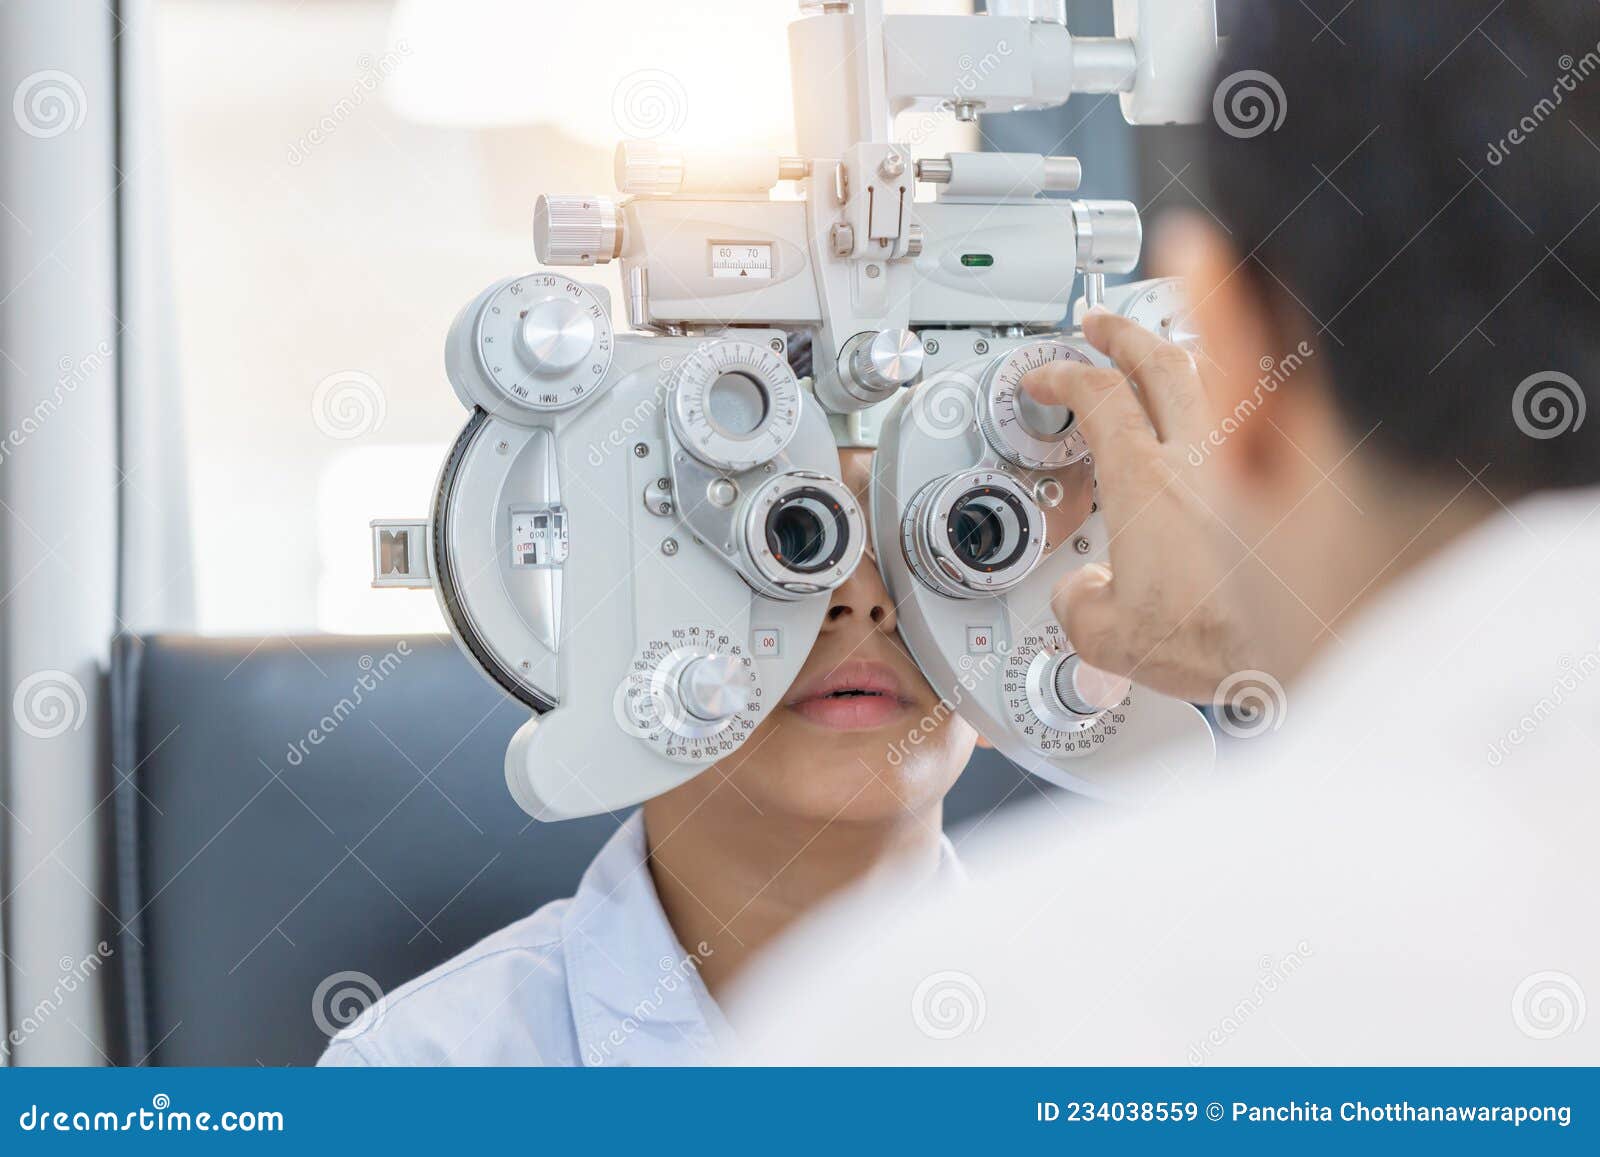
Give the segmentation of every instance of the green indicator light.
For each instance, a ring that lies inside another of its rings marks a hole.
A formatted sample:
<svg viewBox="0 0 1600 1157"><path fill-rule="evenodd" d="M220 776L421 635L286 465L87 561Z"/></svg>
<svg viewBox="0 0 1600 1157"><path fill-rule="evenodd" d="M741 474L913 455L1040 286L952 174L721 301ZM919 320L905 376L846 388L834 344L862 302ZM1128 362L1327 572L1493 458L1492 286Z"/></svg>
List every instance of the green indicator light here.
<svg viewBox="0 0 1600 1157"><path fill-rule="evenodd" d="M984 253L968 253L961 256L960 261L963 266L974 268L984 268L991 267L994 262L993 255Z"/></svg>

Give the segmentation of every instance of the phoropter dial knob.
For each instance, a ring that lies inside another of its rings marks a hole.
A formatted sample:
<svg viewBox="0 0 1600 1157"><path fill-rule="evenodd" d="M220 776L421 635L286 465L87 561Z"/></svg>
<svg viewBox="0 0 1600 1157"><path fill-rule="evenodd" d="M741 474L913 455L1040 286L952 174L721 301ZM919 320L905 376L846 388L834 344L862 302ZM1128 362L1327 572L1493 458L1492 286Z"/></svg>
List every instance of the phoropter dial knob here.
<svg viewBox="0 0 1600 1157"><path fill-rule="evenodd" d="M843 353L852 393L867 401L881 401L903 387L911 385L921 377L926 351L920 337L907 328L890 328L879 331L863 333L851 339Z"/></svg>
<svg viewBox="0 0 1600 1157"><path fill-rule="evenodd" d="M746 645L723 627L710 623L690 624L673 630L671 639L660 637L645 642L616 693L617 720L622 727L670 760L705 764L728 754L747 738L760 723L765 707L759 671Z"/></svg>
<svg viewBox="0 0 1600 1157"><path fill-rule="evenodd" d="M539 195L535 205L533 230L536 256L542 264L564 266L591 266L605 264L621 254L622 220L618 203L611 198L582 195Z"/></svg>
<svg viewBox="0 0 1600 1157"><path fill-rule="evenodd" d="M1127 287L1119 286L1107 293L1106 306L1160 337L1192 352L1198 345L1198 336L1190 327L1188 315L1189 309L1181 278L1164 278Z"/></svg>
<svg viewBox="0 0 1600 1157"><path fill-rule="evenodd" d="M731 655L719 653L703 653L686 657L678 668L675 686L677 697L686 715L701 724L720 725L744 709L749 703L749 680L743 664Z"/></svg>
<svg viewBox="0 0 1600 1157"><path fill-rule="evenodd" d="M597 332L594 316L579 301L563 296L553 296L530 304L520 314L513 341L518 356L536 375L555 376L577 367L591 352Z"/></svg>
<svg viewBox="0 0 1600 1157"><path fill-rule="evenodd" d="M1038 403L1021 386L1021 380L1027 373L1057 362L1092 364L1087 354L1073 346L1061 341L1041 341L1022 346L999 358L986 372L980 393L979 426L994 451L1009 462L1030 469L1057 470L1084 458L1089 451L1070 409Z"/></svg>
<svg viewBox="0 0 1600 1157"><path fill-rule="evenodd" d="M1103 200L1075 200L1070 203L1076 241L1076 268L1088 274L1119 274L1131 272L1137 265L1142 247L1142 224L1137 207L1132 202Z"/></svg>
<svg viewBox="0 0 1600 1157"><path fill-rule="evenodd" d="M1082 730L1092 725L1102 713L1127 697L1132 681L1090 668L1073 652L1045 652L1035 654L1029 665L1026 681L1026 692L1029 705L1040 720L1050 727L1064 731Z"/></svg>
<svg viewBox="0 0 1600 1157"><path fill-rule="evenodd" d="M711 339L685 357L674 370L669 408L671 428L683 447L698 460L718 470L740 472L770 461L785 449L798 429L801 401L799 384L785 358L766 344L741 338Z"/></svg>
<svg viewBox="0 0 1600 1157"><path fill-rule="evenodd" d="M603 383L613 357L613 332L604 293L555 272L538 272L496 283L461 311L452 326L446 347L446 368L453 386L465 405L476 406L515 421L520 412L544 413L569 407L589 397Z"/></svg>

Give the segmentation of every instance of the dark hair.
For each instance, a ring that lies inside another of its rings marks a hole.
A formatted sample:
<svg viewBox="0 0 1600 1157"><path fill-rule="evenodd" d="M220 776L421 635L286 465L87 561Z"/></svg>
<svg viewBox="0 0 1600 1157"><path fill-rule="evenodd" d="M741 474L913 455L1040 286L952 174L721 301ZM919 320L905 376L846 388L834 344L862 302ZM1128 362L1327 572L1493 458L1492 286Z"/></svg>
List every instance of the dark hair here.
<svg viewBox="0 0 1600 1157"><path fill-rule="evenodd" d="M1581 417L1600 396L1600 7L1571 0L1521 0L1498 7L1455 0L1282 1L1243 4L1219 69L1206 142L1207 200L1283 325L1287 345L1309 335L1340 412L1356 437L1368 435L1395 466L1444 478L1489 466L1483 481L1499 495L1600 482L1600 413Z"/></svg>

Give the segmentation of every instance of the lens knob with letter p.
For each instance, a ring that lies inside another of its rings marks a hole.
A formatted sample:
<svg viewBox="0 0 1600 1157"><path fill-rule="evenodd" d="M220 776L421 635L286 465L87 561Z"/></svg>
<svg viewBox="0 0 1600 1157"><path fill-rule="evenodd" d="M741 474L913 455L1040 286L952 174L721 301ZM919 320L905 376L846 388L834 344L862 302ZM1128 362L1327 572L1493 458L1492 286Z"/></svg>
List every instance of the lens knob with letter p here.
<svg viewBox="0 0 1600 1157"><path fill-rule="evenodd" d="M1014 479L1001 470L981 468L933 479L914 495L901 521L901 550L913 574L929 588L948 597L965 599L984 598L1010 590L1027 578L1042 557L1044 518L1034 498Z"/></svg>

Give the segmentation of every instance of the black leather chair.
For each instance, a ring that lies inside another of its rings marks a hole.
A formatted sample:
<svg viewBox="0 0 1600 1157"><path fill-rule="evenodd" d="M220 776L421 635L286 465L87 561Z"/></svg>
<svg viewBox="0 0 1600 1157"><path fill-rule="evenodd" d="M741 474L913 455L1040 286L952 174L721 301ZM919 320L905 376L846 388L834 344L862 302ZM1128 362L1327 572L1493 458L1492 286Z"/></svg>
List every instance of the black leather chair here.
<svg viewBox="0 0 1600 1157"><path fill-rule="evenodd" d="M505 745L526 714L478 675L447 637L407 639L364 637L217 639L158 636L117 640L111 674L117 896L120 1062L174 1065L308 1064L317 1059L327 1038L313 1010L318 987L341 971L366 974L386 992L549 900L571 894L587 862L620 820L612 815L548 825L532 822L512 803L500 773ZM994 753L981 751L948 802L947 824L982 818L1004 801L1034 798L1036 784Z"/></svg>

